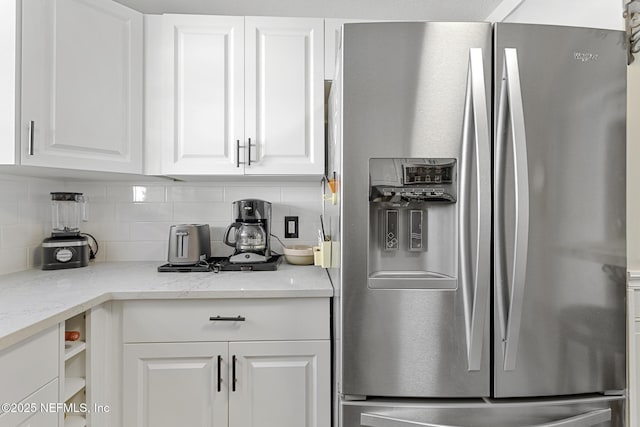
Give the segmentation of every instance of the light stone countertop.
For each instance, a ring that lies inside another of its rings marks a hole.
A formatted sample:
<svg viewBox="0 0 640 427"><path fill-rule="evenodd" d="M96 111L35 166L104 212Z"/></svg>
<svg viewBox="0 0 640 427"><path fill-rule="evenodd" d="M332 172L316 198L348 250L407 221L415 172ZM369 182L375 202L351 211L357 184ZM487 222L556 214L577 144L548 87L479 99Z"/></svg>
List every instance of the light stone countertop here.
<svg viewBox="0 0 640 427"><path fill-rule="evenodd" d="M109 300L148 299L256 298L286 298L333 297L333 289L326 270L315 266L294 266L282 261L277 271L255 272L229 272L159 273L156 268L163 262L92 262L88 267L53 271L32 270L0 276L0 350L20 341L36 333Z"/></svg>

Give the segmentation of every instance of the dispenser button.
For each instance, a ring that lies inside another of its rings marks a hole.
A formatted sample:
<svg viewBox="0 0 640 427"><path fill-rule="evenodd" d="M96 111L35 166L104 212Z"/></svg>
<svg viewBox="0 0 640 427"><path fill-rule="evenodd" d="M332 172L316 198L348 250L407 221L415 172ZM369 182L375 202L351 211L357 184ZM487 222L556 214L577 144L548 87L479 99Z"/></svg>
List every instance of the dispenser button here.
<svg viewBox="0 0 640 427"><path fill-rule="evenodd" d="M384 226L385 230L385 238L383 244L384 249L388 251L394 250L398 250L399 246L398 237L398 220L399 214L398 210L387 210L384 212L385 220Z"/></svg>
<svg viewBox="0 0 640 427"><path fill-rule="evenodd" d="M409 210L409 251L423 251L423 228L424 214L422 210Z"/></svg>

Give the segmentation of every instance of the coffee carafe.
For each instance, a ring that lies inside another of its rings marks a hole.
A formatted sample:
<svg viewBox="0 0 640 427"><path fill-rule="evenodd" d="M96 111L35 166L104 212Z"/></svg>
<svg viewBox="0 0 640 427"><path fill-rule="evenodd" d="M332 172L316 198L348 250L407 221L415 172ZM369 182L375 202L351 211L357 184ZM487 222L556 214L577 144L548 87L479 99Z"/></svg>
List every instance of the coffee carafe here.
<svg viewBox="0 0 640 427"><path fill-rule="evenodd" d="M246 199L233 202L233 214L235 221L227 227L224 237L224 243L235 248L235 252L228 260L233 263L245 263L266 262L271 258L270 249L270 237L271 203L269 202L257 199Z"/></svg>

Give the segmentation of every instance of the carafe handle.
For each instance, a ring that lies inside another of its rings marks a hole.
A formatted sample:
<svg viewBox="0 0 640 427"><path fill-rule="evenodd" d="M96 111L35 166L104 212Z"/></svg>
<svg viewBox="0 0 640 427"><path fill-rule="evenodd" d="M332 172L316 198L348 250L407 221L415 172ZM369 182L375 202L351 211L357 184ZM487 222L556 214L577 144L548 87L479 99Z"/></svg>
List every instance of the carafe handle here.
<svg viewBox="0 0 640 427"><path fill-rule="evenodd" d="M223 242L227 245L231 247L236 247L236 244L235 237L233 242L229 241L229 236L232 229L237 229L239 228L241 224L237 222L235 222L230 225L227 228L224 235Z"/></svg>

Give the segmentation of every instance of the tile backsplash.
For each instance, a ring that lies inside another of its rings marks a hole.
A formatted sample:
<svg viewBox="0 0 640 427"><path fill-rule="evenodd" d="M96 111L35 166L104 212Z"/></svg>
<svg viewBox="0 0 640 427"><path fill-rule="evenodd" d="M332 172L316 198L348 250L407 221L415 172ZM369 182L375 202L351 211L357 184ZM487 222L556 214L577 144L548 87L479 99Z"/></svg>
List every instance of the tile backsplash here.
<svg viewBox="0 0 640 427"><path fill-rule="evenodd" d="M320 182L273 181L267 182L170 182L81 182L77 181L18 177L0 174L0 274L18 271L40 266L40 242L50 234L50 191L71 191L84 193L87 198L88 222L81 224L81 230L94 236L100 244L97 259L101 261L166 261L169 225L181 223L208 223L211 228L212 252L214 256L226 256L234 250L222 242L225 229L232 221L232 201L245 198L257 198L272 202L272 232L286 244L316 244L322 206ZM299 239L284 239L284 216L299 216ZM272 237L272 248L281 254L281 245Z"/></svg>

